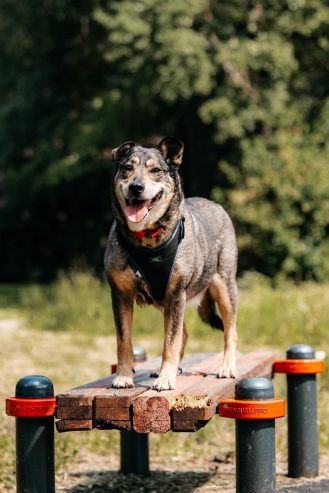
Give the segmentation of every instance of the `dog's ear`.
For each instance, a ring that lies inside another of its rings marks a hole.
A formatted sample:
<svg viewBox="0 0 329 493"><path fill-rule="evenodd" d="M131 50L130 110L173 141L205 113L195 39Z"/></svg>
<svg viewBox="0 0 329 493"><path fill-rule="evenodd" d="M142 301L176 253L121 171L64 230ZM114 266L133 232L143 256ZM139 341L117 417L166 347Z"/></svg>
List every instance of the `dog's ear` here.
<svg viewBox="0 0 329 493"><path fill-rule="evenodd" d="M129 153L130 150L137 145L134 141L129 141L122 144L118 147L112 150L112 159L114 163L119 164L120 164L120 162L126 158Z"/></svg>
<svg viewBox="0 0 329 493"><path fill-rule="evenodd" d="M158 147L163 156L165 160L168 164L172 164L179 167L182 161L184 146L183 142L179 139L174 137L165 137L158 145Z"/></svg>

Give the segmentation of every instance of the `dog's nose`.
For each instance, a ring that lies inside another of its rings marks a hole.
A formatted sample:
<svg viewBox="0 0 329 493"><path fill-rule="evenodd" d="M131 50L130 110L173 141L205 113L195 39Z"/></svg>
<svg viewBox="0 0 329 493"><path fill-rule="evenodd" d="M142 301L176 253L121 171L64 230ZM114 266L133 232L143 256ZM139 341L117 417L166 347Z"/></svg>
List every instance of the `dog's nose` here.
<svg viewBox="0 0 329 493"><path fill-rule="evenodd" d="M141 194L144 191L145 187L143 183L141 182L136 182L138 181L131 183L129 186L129 190L132 194L137 195Z"/></svg>

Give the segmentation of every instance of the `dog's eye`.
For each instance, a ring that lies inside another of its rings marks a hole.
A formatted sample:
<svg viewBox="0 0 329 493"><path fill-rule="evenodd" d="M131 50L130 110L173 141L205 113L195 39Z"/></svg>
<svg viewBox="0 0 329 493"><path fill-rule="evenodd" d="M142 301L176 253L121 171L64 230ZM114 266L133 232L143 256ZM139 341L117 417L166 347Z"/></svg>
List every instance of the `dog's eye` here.
<svg viewBox="0 0 329 493"><path fill-rule="evenodd" d="M127 164L122 167L123 171L128 172L132 170L133 168L133 166L131 164Z"/></svg>
<svg viewBox="0 0 329 493"><path fill-rule="evenodd" d="M153 174L154 173L158 173L162 171L161 168L157 167L156 167L152 169Z"/></svg>

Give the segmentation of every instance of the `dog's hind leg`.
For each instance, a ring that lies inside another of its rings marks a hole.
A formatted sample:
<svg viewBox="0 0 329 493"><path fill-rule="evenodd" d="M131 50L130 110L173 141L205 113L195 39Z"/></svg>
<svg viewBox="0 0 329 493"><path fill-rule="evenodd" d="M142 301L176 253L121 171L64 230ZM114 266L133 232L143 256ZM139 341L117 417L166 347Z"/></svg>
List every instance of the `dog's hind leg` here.
<svg viewBox="0 0 329 493"><path fill-rule="evenodd" d="M223 322L217 313L216 314L215 303L208 289L204 293L200 304L197 309L200 317L202 321L208 324L213 328L217 330L224 330Z"/></svg>
<svg viewBox="0 0 329 493"><path fill-rule="evenodd" d="M183 324L183 329L182 342L180 352L180 360L181 362L184 356L185 349L188 338L188 331L187 333L185 322Z"/></svg>
<svg viewBox="0 0 329 493"><path fill-rule="evenodd" d="M212 297L217 303L219 309L222 316L224 328L224 355L223 362L217 374L219 378L233 378L237 377L236 357L237 341L236 320L237 316L238 294L235 278L225 279L220 274L216 273L210 285L209 290Z"/></svg>

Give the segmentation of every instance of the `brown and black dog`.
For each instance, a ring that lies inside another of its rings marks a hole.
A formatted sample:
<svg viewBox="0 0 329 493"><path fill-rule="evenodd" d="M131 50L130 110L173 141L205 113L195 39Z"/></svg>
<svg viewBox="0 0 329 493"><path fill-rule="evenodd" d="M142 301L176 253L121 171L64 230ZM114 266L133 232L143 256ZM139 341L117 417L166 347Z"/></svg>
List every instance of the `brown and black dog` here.
<svg viewBox="0 0 329 493"><path fill-rule="evenodd" d="M237 251L234 228L228 215L221 206L203 198L184 199L178 169L182 161L183 144L179 139L168 137L159 142L158 148L144 148L133 142L127 142L113 150L112 157L116 167L113 183L112 204L115 220L112 226L105 255L105 271L111 289L117 339L118 366L112 387L121 388L133 386L132 328L133 320L133 306L135 301L139 304L152 304L163 312L165 333L162 364L152 388L160 391L174 388L180 361L183 357L187 336L184 320L186 303L196 303L201 319L213 327L224 330L224 358L217 374L219 378L233 378L237 377L236 358L237 336L236 327L238 292L236 283ZM215 303L218 307L222 320L216 312Z"/></svg>

